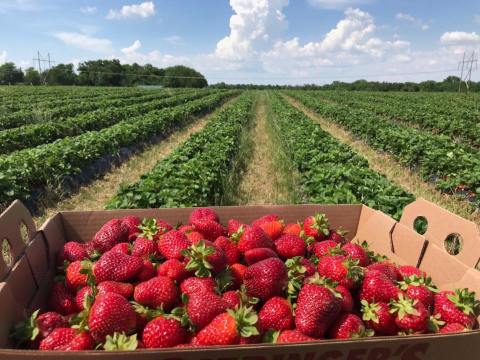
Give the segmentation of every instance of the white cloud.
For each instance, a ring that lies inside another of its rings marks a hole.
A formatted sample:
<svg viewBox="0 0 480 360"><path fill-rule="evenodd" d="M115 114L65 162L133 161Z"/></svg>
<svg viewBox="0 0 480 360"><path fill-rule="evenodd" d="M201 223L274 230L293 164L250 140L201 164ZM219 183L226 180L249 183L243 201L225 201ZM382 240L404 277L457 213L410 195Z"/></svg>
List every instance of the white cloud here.
<svg viewBox="0 0 480 360"><path fill-rule="evenodd" d="M405 13L401 13L401 12L396 14L395 18L400 21L403 21L411 23L422 30L428 30L430 27L430 22L426 22L419 18L417 18L412 15Z"/></svg>
<svg viewBox="0 0 480 360"><path fill-rule="evenodd" d="M186 57L180 57L168 54L163 54L158 50L154 50L149 52L143 53L139 51L142 46L141 42L139 40L135 40L131 46L121 49L122 54L118 59L123 63L127 63L152 64L161 67L183 64L190 64L190 60Z"/></svg>
<svg viewBox="0 0 480 360"><path fill-rule="evenodd" d="M0 52L0 64L1 64L5 63L7 59L7 55L8 55L6 51L4 50Z"/></svg>
<svg viewBox="0 0 480 360"><path fill-rule="evenodd" d="M183 40L181 36L176 35L173 35L169 36L162 38L167 42L173 45L177 45L181 44Z"/></svg>
<svg viewBox="0 0 480 360"><path fill-rule="evenodd" d="M110 9L106 19L119 19L138 18L142 18L144 19L154 15L155 13L155 7L154 2L150 1L148 2L144 2L140 4L125 5L119 10Z"/></svg>
<svg viewBox="0 0 480 360"><path fill-rule="evenodd" d="M368 4L374 2L374 0L309 0L309 3L313 5L314 6L324 9L341 10L354 6L364 4Z"/></svg>
<svg viewBox="0 0 480 360"><path fill-rule="evenodd" d="M230 19L230 34L218 42L216 48L214 56L220 59L238 61L244 60L250 57L270 44L276 35L287 26L286 20L282 10L288 4L289 0L230 0L230 5L235 13Z"/></svg>
<svg viewBox="0 0 480 360"><path fill-rule="evenodd" d="M121 52L125 54L125 55L134 54L137 50L141 48L141 43L139 40L135 40L133 44L129 47L128 47L121 49Z"/></svg>
<svg viewBox="0 0 480 360"><path fill-rule="evenodd" d="M83 6L85 7L81 7L80 10L83 14L91 15L97 13L98 10L97 7L93 6Z"/></svg>
<svg viewBox="0 0 480 360"><path fill-rule="evenodd" d="M446 45L459 44L475 44L480 43L480 35L474 32L469 33L460 31L455 31L453 32L446 32L442 35L440 39L441 43Z"/></svg>
<svg viewBox="0 0 480 360"><path fill-rule="evenodd" d="M71 32L60 32L54 34L54 38L55 37L62 41L67 45L75 47L84 50L101 53L106 53L112 51L112 43L109 39L92 37L81 33Z"/></svg>

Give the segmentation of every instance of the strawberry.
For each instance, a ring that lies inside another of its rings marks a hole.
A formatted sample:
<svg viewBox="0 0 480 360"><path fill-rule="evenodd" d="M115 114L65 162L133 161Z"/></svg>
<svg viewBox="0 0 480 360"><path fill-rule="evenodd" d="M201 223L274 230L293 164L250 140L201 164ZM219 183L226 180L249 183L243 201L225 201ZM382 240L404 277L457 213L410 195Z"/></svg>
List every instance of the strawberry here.
<svg viewBox="0 0 480 360"><path fill-rule="evenodd" d="M175 230L168 232L161 236L158 242L158 252L163 256L168 259L174 258L179 260L183 259L182 251L187 249L191 244L190 240L186 236L183 232Z"/></svg>
<svg viewBox="0 0 480 360"><path fill-rule="evenodd" d="M187 338L187 334L185 330L181 325L180 322L172 318L166 318L162 316L159 316L148 323L143 330L142 341L146 348L160 348L173 347L186 342Z"/></svg>
<svg viewBox="0 0 480 360"><path fill-rule="evenodd" d="M111 252L117 252L122 253L128 255L130 255L131 249L131 245L130 243L122 242L124 243L119 243L112 247L110 251Z"/></svg>
<svg viewBox="0 0 480 360"><path fill-rule="evenodd" d="M157 247L153 240L150 240L146 238L140 237L138 237L133 243L133 245L131 251L131 255L134 256L145 258L150 258L156 256L157 252Z"/></svg>
<svg viewBox="0 0 480 360"><path fill-rule="evenodd" d="M276 341L276 343L296 343L307 342L316 341L318 340L309 336L305 335L296 329L293 330L284 330L280 332Z"/></svg>
<svg viewBox="0 0 480 360"><path fill-rule="evenodd" d="M397 314L395 321L400 331L410 334L415 334L428 332L430 314L424 305L417 300L413 300L400 294L398 300L391 303L391 313Z"/></svg>
<svg viewBox="0 0 480 360"><path fill-rule="evenodd" d="M125 283L113 281L106 281L99 283L97 287L98 293L98 295L101 295L110 292L116 293L123 296L124 298L128 299L132 296L134 289L133 285L129 283Z"/></svg>
<svg viewBox="0 0 480 360"><path fill-rule="evenodd" d="M21 344L26 343L30 349L38 348L40 341L46 337L55 329L68 327L68 322L64 316L56 312L46 312L39 315L39 310L36 310L27 320L18 324L14 328L13 335L20 345Z"/></svg>
<svg viewBox="0 0 480 360"><path fill-rule="evenodd" d="M418 278L417 275L413 275L409 277L404 277L404 281L398 282L400 289L410 298L422 302L425 307L430 311L433 307L434 299L434 294L437 290L431 283L431 278Z"/></svg>
<svg viewBox="0 0 480 360"><path fill-rule="evenodd" d="M442 291L434 296L434 315L438 315L440 320L445 322L447 324L458 323L468 328L473 328L476 323L476 317L478 313L478 302L475 298L475 293L467 290L469 289L458 289L454 291Z"/></svg>
<svg viewBox="0 0 480 360"><path fill-rule="evenodd" d="M376 335L392 336L397 334L399 330L395 320L396 319L395 315L390 312L390 309L388 304L382 302L374 303L368 303L365 299L360 302L362 306L361 310L363 319L368 328L373 329Z"/></svg>
<svg viewBox="0 0 480 360"><path fill-rule="evenodd" d="M244 282L248 296L257 297L263 301L267 301L270 298L276 295L282 295L288 284L287 269L284 263L278 258L267 258L247 267L244 277Z"/></svg>
<svg viewBox="0 0 480 360"><path fill-rule="evenodd" d="M129 302L122 296L118 294L109 292L101 295L97 295L88 315L88 325L92 337L98 342L104 342L106 335L112 335L116 332L124 332L128 334L136 328L136 315Z"/></svg>
<svg viewBox="0 0 480 360"><path fill-rule="evenodd" d="M161 236L168 232L172 230L173 228L169 223L161 219L147 218L142 220L142 223L138 227L139 233L136 236L145 238L149 240L154 240L152 241L157 242Z"/></svg>
<svg viewBox="0 0 480 360"><path fill-rule="evenodd" d="M226 266L226 260L225 253L212 242L207 240L203 240L198 243L192 245L187 249L181 252L188 262L185 268L188 271L194 271L197 277L207 277L212 276L212 273L217 274L221 272Z"/></svg>
<svg viewBox="0 0 480 360"><path fill-rule="evenodd" d="M45 338L40 342L39 350L73 351L86 350L93 350L95 343L94 341L88 332L78 332L74 329L66 327L62 327L55 329Z"/></svg>
<svg viewBox="0 0 480 360"><path fill-rule="evenodd" d="M298 295L295 322L297 329L305 335L316 338L322 338L327 330L341 312L341 300L337 297L341 296L325 286L317 284L314 278L302 287Z"/></svg>
<svg viewBox="0 0 480 360"><path fill-rule="evenodd" d="M275 221L266 222L258 226L274 241L277 239L281 236L282 232L283 232L284 224L283 222L278 220L273 220Z"/></svg>
<svg viewBox="0 0 480 360"><path fill-rule="evenodd" d="M196 244L202 240L205 240L205 238L200 232L196 231L191 231L186 233L185 233L188 239L191 243L192 244Z"/></svg>
<svg viewBox="0 0 480 360"><path fill-rule="evenodd" d="M208 208L196 208L194 209L193 209L190 215L188 223L193 224L197 221L206 219L207 220L213 221L218 223L219 222L219 218L217 213L212 209Z"/></svg>
<svg viewBox="0 0 480 360"><path fill-rule="evenodd" d="M238 290L229 290L231 291L226 291L222 296L222 298L225 302L227 304L227 308L234 309L238 308L241 304L241 297Z"/></svg>
<svg viewBox="0 0 480 360"><path fill-rule="evenodd" d="M340 285L335 286L335 291L341 295L341 309L342 313L350 313L353 311L354 307L354 301L351 293L349 289L344 286Z"/></svg>
<svg viewBox="0 0 480 360"><path fill-rule="evenodd" d="M197 292L191 295L188 299L186 306L186 311L191 323L195 328L196 330L200 330L207 325L218 315L225 312L227 308L227 303L219 296L213 293L206 292L202 293Z"/></svg>
<svg viewBox="0 0 480 360"><path fill-rule="evenodd" d="M262 260L270 258L278 258L278 256L276 252L269 248L256 248L248 250L244 253L244 258L247 265L251 265Z"/></svg>
<svg viewBox="0 0 480 360"><path fill-rule="evenodd" d="M53 283L53 285L48 302L48 307L52 310L61 314L62 315L67 315L75 313L77 309L74 297L67 289L64 284L60 282Z"/></svg>
<svg viewBox="0 0 480 360"><path fill-rule="evenodd" d="M195 228L195 230L202 234L206 240L215 241L218 237L223 235L225 231L222 225L215 221L206 218L202 218L193 222L192 223Z"/></svg>
<svg viewBox="0 0 480 360"><path fill-rule="evenodd" d="M93 273L96 279L97 284L104 281L111 280L111 281L126 282L132 279L141 271L143 264L143 260L137 257L109 251L102 255L98 261L93 266Z"/></svg>
<svg viewBox="0 0 480 360"><path fill-rule="evenodd" d="M77 289L86 285L88 276L81 271L92 265L87 261L74 261L68 265L66 270L65 281L67 288L72 291L76 291Z"/></svg>
<svg viewBox="0 0 480 360"><path fill-rule="evenodd" d="M189 272L185 268L185 264L176 259L168 259L158 267L157 271L159 276L166 276L178 283L180 283L189 276Z"/></svg>
<svg viewBox="0 0 480 360"><path fill-rule="evenodd" d="M379 271L383 273L393 282L399 281L401 278L401 276L396 265L388 261L381 261L383 262L379 262L368 265L367 268L369 270L375 270Z"/></svg>
<svg viewBox="0 0 480 360"><path fill-rule="evenodd" d="M254 227L259 227L264 224L279 220L279 216L277 214L273 213L262 216L262 217L259 218L254 220L251 224Z"/></svg>
<svg viewBox="0 0 480 360"><path fill-rule="evenodd" d="M350 289L355 288L361 281L363 274L363 269L358 266L358 260L354 260L337 255L338 256L326 256L320 259L317 268L320 275L328 278Z"/></svg>
<svg viewBox="0 0 480 360"><path fill-rule="evenodd" d="M210 278L204 278L190 277L183 281L180 286L180 291L186 295L190 296L194 293L199 292L208 292L215 293L215 289L216 285L214 279L209 277Z"/></svg>
<svg viewBox="0 0 480 360"><path fill-rule="evenodd" d="M230 266L230 273L232 277L234 287L238 288L243 284L244 278L245 273L247 268L244 264L237 263Z"/></svg>
<svg viewBox="0 0 480 360"><path fill-rule="evenodd" d="M218 315L196 335L196 343L199 345L229 345L238 344L240 341L240 337L248 337L258 335L258 331L254 325L256 324L258 318L255 312L250 308L241 307L236 311L229 309L225 312Z"/></svg>
<svg viewBox="0 0 480 360"><path fill-rule="evenodd" d="M134 300L138 303L145 306L156 309L161 308L166 311L170 310L179 302L179 292L174 282L169 277L158 276L140 283L134 288Z"/></svg>
<svg viewBox="0 0 480 360"><path fill-rule="evenodd" d="M238 244L238 248L242 254L248 250L256 248L267 248L274 249L274 244L271 238L259 227L253 227L253 226L245 229L241 235Z"/></svg>
<svg viewBox="0 0 480 360"><path fill-rule="evenodd" d="M239 262L240 256L240 252L238 249L237 245L228 238L224 236L219 236L215 241L214 243L216 246L224 251L226 259L228 265L232 265Z"/></svg>
<svg viewBox="0 0 480 360"><path fill-rule="evenodd" d="M360 300L365 300L370 303L375 302L383 302L388 303L392 300L398 298L400 291L392 281L383 273L379 271L375 270L369 270L366 274L361 287L359 294Z"/></svg>
<svg viewBox="0 0 480 360"><path fill-rule="evenodd" d="M326 256L333 255L343 255L344 253L339 244L331 240L323 240L325 241L316 242L312 244L311 248L311 252L312 252L319 258Z"/></svg>
<svg viewBox="0 0 480 360"><path fill-rule="evenodd" d="M237 220L233 219L229 219L227 224L228 234L229 237L239 232L241 233L246 227L246 225Z"/></svg>
<svg viewBox="0 0 480 360"><path fill-rule="evenodd" d="M137 282L141 282L146 281L156 276L157 275L157 271L151 261L147 259L143 260L143 265L141 269L138 273L135 279Z"/></svg>
<svg viewBox="0 0 480 360"><path fill-rule="evenodd" d="M118 243L124 242L128 241L129 235L129 230L125 224L119 219L112 219L103 225L97 233L93 237L91 241L94 248L102 253L103 253L109 250Z"/></svg>
<svg viewBox="0 0 480 360"><path fill-rule="evenodd" d="M85 244L80 243L71 241L64 244L64 245L57 255L56 262L57 266L62 266L66 260L68 262L80 261L88 258L88 253L87 253Z"/></svg>
<svg viewBox="0 0 480 360"><path fill-rule="evenodd" d="M307 217L303 223L303 229L305 236L311 237L316 241L320 241L324 240L329 234L329 224L327 219L324 214L315 214L317 215Z"/></svg>
<svg viewBox="0 0 480 360"><path fill-rule="evenodd" d="M289 301L281 297L272 297L265 303L261 309L258 314L258 326L262 331L273 330L285 330L294 328L294 319L292 306Z"/></svg>
<svg viewBox="0 0 480 360"><path fill-rule="evenodd" d="M287 259L292 258L296 256L304 256L306 252L307 248L306 242L301 238L299 236L287 234L288 235L283 235L276 240L275 243L276 250L279 256L283 259Z"/></svg>
<svg viewBox="0 0 480 360"><path fill-rule="evenodd" d="M398 267L398 270L401 276L400 280L404 280L405 278L410 277L414 275L418 277L419 278L427 278L427 276L425 272L421 270L414 266L408 265L402 265Z"/></svg>
<svg viewBox="0 0 480 360"><path fill-rule="evenodd" d="M136 238L139 232L138 226L142 223L141 222L140 220L137 216L129 215L122 218L121 219L123 225L127 228L128 232L128 240L129 242L133 242Z"/></svg>
<svg viewBox="0 0 480 360"><path fill-rule="evenodd" d="M283 234L289 234L297 236L301 236L303 229L302 225L298 223L289 223L291 224L286 224L283 230Z"/></svg>
<svg viewBox="0 0 480 360"><path fill-rule="evenodd" d="M335 339L343 339L356 338L368 336L373 336L373 332L366 329L364 324L361 318L354 314L343 314L335 321L329 331L330 338Z"/></svg>
<svg viewBox="0 0 480 360"><path fill-rule="evenodd" d="M336 230L334 230L330 229L328 239L340 244L345 244L346 240L346 238L345 237L348 232L340 228Z"/></svg>
<svg viewBox="0 0 480 360"><path fill-rule="evenodd" d="M85 303L87 294L88 295L93 296L92 287L90 286L84 286L78 290L75 296L75 302L77 309L78 313L85 309Z"/></svg>
<svg viewBox="0 0 480 360"><path fill-rule="evenodd" d="M468 331L469 329L464 326L464 325L457 323L449 323L440 329L439 333L445 334L448 333L455 333Z"/></svg>
<svg viewBox="0 0 480 360"><path fill-rule="evenodd" d="M358 265L362 267L366 267L370 263L370 259L367 252L366 252L365 248L360 245L352 243L348 243L344 245L343 244L342 249L346 256L350 257L354 260L358 260Z"/></svg>

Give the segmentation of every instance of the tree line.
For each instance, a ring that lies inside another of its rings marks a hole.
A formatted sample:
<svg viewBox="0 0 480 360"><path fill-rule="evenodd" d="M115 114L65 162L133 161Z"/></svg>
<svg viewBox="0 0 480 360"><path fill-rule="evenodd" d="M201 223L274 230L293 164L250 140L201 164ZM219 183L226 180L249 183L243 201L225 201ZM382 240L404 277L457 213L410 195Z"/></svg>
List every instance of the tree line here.
<svg viewBox="0 0 480 360"><path fill-rule="evenodd" d="M194 69L181 65L164 68L158 68L150 64L142 65L136 64L121 64L118 59L112 60L94 60L80 63L76 69L73 64L59 64L40 73L34 67L29 67L24 71L12 62L7 62L0 66L0 84L17 84L38 85L42 84L55 85L109 86L125 86L152 85L170 87L204 87L208 85L206 78L200 73Z"/></svg>

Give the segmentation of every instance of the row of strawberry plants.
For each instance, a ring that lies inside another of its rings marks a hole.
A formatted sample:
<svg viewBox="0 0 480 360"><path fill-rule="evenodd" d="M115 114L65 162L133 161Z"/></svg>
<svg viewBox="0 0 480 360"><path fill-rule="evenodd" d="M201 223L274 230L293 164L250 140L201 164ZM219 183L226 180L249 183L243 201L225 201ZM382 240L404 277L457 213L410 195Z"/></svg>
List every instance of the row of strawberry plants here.
<svg viewBox="0 0 480 360"><path fill-rule="evenodd" d="M203 130L193 135L178 147L166 158L160 162L137 182L120 188L116 196L107 204L107 208L137 208L160 207L179 207L211 205L220 203L225 185L239 153L242 134L251 117L251 112L253 101L253 94L245 93L214 116Z"/></svg>
<svg viewBox="0 0 480 360"><path fill-rule="evenodd" d="M480 204L479 193L480 195L480 152L471 147L454 142L448 136L436 135L410 127L404 126L364 109L351 107L332 102L323 101L309 93L291 91L287 93L326 118L338 123L360 138L364 140L375 149L389 153L402 163L417 172L427 181L431 181L442 191L464 195L473 203Z"/></svg>
<svg viewBox="0 0 480 360"><path fill-rule="evenodd" d="M65 177L78 175L90 166L96 160L108 155L117 153L121 148L138 146L156 136L166 135L174 129L182 126L194 117L211 111L218 106L227 98L232 96L237 92L229 91L214 94L176 107L151 112L146 115L120 122L108 128L97 131L87 132L75 137L70 137L59 140L53 143L15 152L0 159L0 207L4 206L16 199L31 200L33 194L39 191L47 193L51 189L55 192L60 192L58 188Z"/></svg>
<svg viewBox="0 0 480 360"><path fill-rule="evenodd" d="M402 122L408 125L412 124L435 133L446 135L477 147L480 146L480 105L477 105L477 109L473 106L463 106L454 102L455 98L450 101L449 96L453 96L458 94L451 94L445 95L442 99L446 102L442 105L437 101L431 101L432 94L420 96L426 101L420 103L412 101L401 94L392 95L386 96L380 93L368 93L364 95L357 93L348 94L337 92L317 92L316 94L320 97L346 105L371 111L376 114L385 116L393 120Z"/></svg>
<svg viewBox="0 0 480 360"><path fill-rule="evenodd" d="M384 176L370 169L367 160L356 153L351 148L332 137L302 112L289 104L276 93L271 99L271 105L273 113L272 125L294 167L299 171L300 197L302 202L339 204L344 203L362 203L391 215L398 219L404 207L414 200L413 196L392 183Z"/></svg>
<svg viewBox="0 0 480 360"><path fill-rule="evenodd" d="M65 118L92 111L99 109L110 107L118 107L152 100L169 96L170 92L156 92L154 93L145 93L141 96L136 96L136 94L125 95L118 98L106 96L99 99L93 99L82 101L74 100L66 102L61 106L43 109L39 108L21 110L10 114L7 114L0 118L0 129L8 129L28 124L49 121L61 121Z"/></svg>
<svg viewBox="0 0 480 360"><path fill-rule="evenodd" d="M183 93L169 97L163 98L157 98L136 104L116 107L109 107L78 115L67 119L63 121L50 121L26 125L19 127L0 131L0 154L7 154L18 150L30 148L44 144L53 142L55 140L69 136L76 136L88 131L99 130L113 125L128 118L135 117L156 110L177 105L209 95L214 91L208 90Z"/></svg>

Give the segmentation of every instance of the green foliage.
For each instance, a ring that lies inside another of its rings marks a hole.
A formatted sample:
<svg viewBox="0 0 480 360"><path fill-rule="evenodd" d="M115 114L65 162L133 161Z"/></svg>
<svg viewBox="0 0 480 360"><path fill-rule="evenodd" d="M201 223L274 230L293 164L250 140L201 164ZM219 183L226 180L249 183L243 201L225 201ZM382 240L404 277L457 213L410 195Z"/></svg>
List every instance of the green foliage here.
<svg viewBox="0 0 480 360"><path fill-rule="evenodd" d="M23 82L24 78L24 75L21 69L16 67L14 63L12 62L7 62L2 65L0 65L0 84L12 85L14 84Z"/></svg>
<svg viewBox="0 0 480 360"><path fill-rule="evenodd" d="M208 84L204 76L195 70L184 66L180 66L167 67L165 70L163 84L166 87L188 87L199 88L206 87Z"/></svg>
<svg viewBox="0 0 480 360"><path fill-rule="evenodd" d="M40 79L40 75L37 70L32 67L30 67L25 70L24 81L25 84L34 85L40 85L41 81Z"/></svg>
<svg viewBox="0 0 480 360"><path fill-rule="evenodd" d="M60 64L55 66L48 70L44 72L45 82L50 85L71 85L75 84L77 75L74 70L74 64Z"/></svg>

